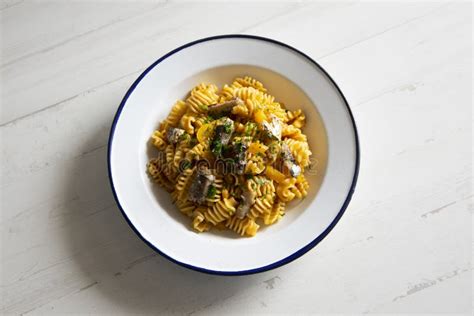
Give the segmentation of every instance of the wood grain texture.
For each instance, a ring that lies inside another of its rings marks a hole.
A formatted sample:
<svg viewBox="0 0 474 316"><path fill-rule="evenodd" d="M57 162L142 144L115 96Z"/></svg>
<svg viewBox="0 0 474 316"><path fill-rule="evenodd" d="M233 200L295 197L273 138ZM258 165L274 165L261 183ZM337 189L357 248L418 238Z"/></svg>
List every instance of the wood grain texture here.
<svg viewBox="0 0 474 316"><path fill-rule="evenodd" d="M468 2L371 3L367 2L187 3L166 1L118 2L40 2L13 0L0 3L1 39L0 77L1 95L1 307L2 314L157 314L220 315L224 314L427 313L472 313L472 5ZM334 78L351 104L360 134L362 157L358 187L348 210L331 234L316 248L292 264L257 275L230 278L204 275L177 266L158 256L135 236L119 213L109 189L106 167L106 143L112 118L126 90L144 68L171 49L197 38L224 33L245 33L271 37L299 48L317 60Z"/></svg>

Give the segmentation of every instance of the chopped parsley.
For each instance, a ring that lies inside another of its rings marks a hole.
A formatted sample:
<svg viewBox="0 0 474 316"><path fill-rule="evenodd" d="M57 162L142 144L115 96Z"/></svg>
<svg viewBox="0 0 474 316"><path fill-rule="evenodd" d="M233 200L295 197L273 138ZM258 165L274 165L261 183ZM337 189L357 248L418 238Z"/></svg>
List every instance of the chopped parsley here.
<svg viewBox="0 0 474 316"><path fill-rule="evenodd" d="M245 174L245 178L248 179L252 179L255 177L251 174Z"/></svg>
<svg viewBox="0 0 474 316"><path fill-rule="evenodd" d="M244 134L247 136L251 136L251 135L255 130L256 126L255 123L251 122L248 122L245 126Z"/></svg>
<svg viewBox="0 0 474 316"><path fill-rule="evenodd" d="M214 185L210 185L210 186L207 192L207 198L212 198L210 199L214 198L217 192L217 190L215 186Z"/></svg>
<svg viewBox="0 0 474 316"><path fill-rule="evenodd" d="M189 169L191 166L191 162L187 160L184 160L181 165L183 171L184 170Z"/></svg>
<svg viewBox="0 0 474 316"><path fill-rule="evenodd" d="M226 134L230 134L232 131L232 123L230 122L226 122L224 125L224 131Z"/></svg>
<svg viewBox="0 0 474 316"><path fill-rule="evenodd" d="M179 140L182 141L186 141L191 139L191 136L189 134L185 133L184 132L181 136L180 134Z"/></svg>
<svg viewBox="0 0 474 316"><path fill-rule="evenodd" d="M223 146L222 142L218 139L216 139L212 141L211 146L211 151L212 151L214 155L219 156L221 155Z"/></svg>
<svg viewBox="0 0 474 316"><path fill-rule="evenodd" d="M244 147L241 141L239 141L234 144L234 148L237 154L239 154L243 152L244 148Z"/></svg>

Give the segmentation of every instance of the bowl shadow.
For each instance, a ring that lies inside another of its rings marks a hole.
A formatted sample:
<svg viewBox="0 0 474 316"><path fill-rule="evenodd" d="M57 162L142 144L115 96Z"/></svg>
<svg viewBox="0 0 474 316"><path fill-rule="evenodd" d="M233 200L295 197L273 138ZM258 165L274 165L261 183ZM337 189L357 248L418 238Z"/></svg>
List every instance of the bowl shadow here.
<svg viewBox="0 0 474 316"><path fill-rule="evenodd" d="M116 204L109 184L107 164L107 145L97 146L98 139L105 141L103 126L110 126L110 122L103 122L91 138L83 142L81 155L74 160L74 173L67 176L67 185L64 189L65 196L74 196L76 200L70 210L75 216L64 217L65 234L62 241L70 252L77 269L90 284L84 288L99 291L107 303L117 307L120 312L134 314L169 313L188 314L205 309L210 310L220 302L226 301L226 305L231 304L228 299L253 286L260 286L265 289L265 280L277 277L283 268L254 275L235 277L228 277L206 274L190 270L177 265L159 255L149 247L135 234L122 215ZM169 214L188 227L187 218L177 211ZM157 195L161 198L169 193L157 189ZM168 204L164 209L171 210Z"/></svg>

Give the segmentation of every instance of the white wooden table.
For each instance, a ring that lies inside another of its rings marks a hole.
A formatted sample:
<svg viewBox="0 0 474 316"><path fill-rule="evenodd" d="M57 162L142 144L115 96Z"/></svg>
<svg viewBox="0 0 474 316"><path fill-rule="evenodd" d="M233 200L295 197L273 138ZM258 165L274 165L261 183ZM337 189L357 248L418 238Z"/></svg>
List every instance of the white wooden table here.
<svg viewBox="0 0 474 316"><path fill-rule="evenodd" d="M1 2L1 175L1 314L214 314L416 313L472 313L472 56L472 10L470 2L405 2L387 3L349 2L209 3L76 1L78 2L5 0ZM353 200L339 224L323 242L299 260L273 271L244 277L220 277L198 273L180 267L157 255L132 232L115 205L108 183L106 168L106 145L112 118L127 88L150 63L173 48L198 38L225 33L255 34L281 40L311 55L331 74L349 100L359 129L362 154L359 182Z"/></svg>

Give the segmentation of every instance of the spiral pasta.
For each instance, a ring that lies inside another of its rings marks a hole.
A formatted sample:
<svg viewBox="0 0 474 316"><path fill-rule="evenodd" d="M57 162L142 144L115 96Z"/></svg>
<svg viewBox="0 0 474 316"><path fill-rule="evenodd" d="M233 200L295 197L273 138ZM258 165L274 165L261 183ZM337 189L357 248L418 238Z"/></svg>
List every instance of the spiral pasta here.
<svg viewBox="0 0 474 316"><path fill-rule="evenodd" d="M181 146L177 146L175 152L174 150L173 162L173 166L177 171L179 167L182 160L184 159L185 155L189 149L188 144L183 142L179 145Z"/></svg>
<svg viewBox="0 0 474 316"><path fill-rule="evenodd" d="M187 152L185 158L190 161L193 160L198 160L206 157L206 152L208 151L208 147L206 144L200 143L196 145L193 148Z"/></svg>
<svg viewBox="0 0 474 316"><path fill-rule="evenodd" d="M161 150L162 150L166 147L167 143L166 142L165 137L162 131L155 130L157 131L154 131L151 137L151 141L155 147Z"/></svg>
<svg viewBox="0 0 474 316"><path fill-rule="evenodd" d="M162 164L159 159L155 158L149 161L147 165L147 169L148 173L152 179L166 190L166 191L171 192L173 191L173 183L170 181L168 179L164 174L162 170L164 169Z"/></svg>
<svg viewBox="0 0 474 316"><path fill-rule="evenodd" d="M183 199L190 184L190 182L195 171L195 169L187 169L182 172L179 176L176 181L175 188L175 195L177 199Z"/></svg>
<svg viewBox="0 0 474 316"><path fill-rule="evenodd" d="M284 211L285 207L285 203L281 201L276 201L273 206L270 212L266 213L263 217L264 224L267 225L271 225L275 223L283 217L285 213Z"/></svg>
<svg viewBox="0 0 474 316"><path fill-rule="evenodd" d="M210 223L205 220L205 218L204 214L207 210L207 208L203 207L199 207L194 210L193 215L193 219L192 226L196 231L200 232L204 232L210 230L212 226Z"/></svg>
<svg viewBox="0 0 474 316"><path fill-rule="evenodd" d="M272 181L267 178L263 176L256 176L249 179L247 180L245 185L248 190L253 191L254 191L257 197L261 197L266 195L270 195L271 196L275 193L275 189L273 181Z"/></svg>
<svg viewBox="0 0 474 316"><path fill-rule="evenodd" d="M243 219L240 219L236 217L235 217L228 219L225 224L226 227L234 231L238 234L242 236L255 236L260 226L252 219L247 217Z"/></svg>
<svg viewBox="0 0 474 316"><path fill-rule="evenodd" d="M218 223L222 222L231 217L236 210L237 201L232 197L230 198L223 198L214 204L212 208L208 209L204 214L206 220L210 223L214 225L218 224Z"/></svg>
<svg viewBox="0 0 474 316"><path fill-rule="evenodd" d="M193 113L188 113L190 114L186 114L181 117L180 122L181 127L190 135L193 135L195 132L195 126L196 118Z"/></svg>
<svg viewBox="0 0 474 316"><path fill-rule="evenodd" d="M281 200L285 202L289 202L294 199L296 195L294 192L295 185L296 181L297 180L293 178L290 178L286 179L282 182L278 184L276 191L278 196Z"/></svg>
<svg viewBox="0 0 474 316"><path fill-rule="evenodd" d="M266 92L267 90L260 81L248 76L243 77L245 78L236 78L234 82L239 84L243 87L252 87L262 92Z"/></svg>
<svg viewBox="0 0 474 316"><path fill-rule="evenodd" d="M286 119L287 123L292 125L297 128L301 128L305 126L306 121L305 116L301 109L299 109L295 111L287 111L286 114Z"/></svg>
<svg viewBox="0 0 474 316"><path fill-rule="evenodd" d="M263 172L266 166L264 160L264 156L260 154L251 154L247 160L245 171L248 174L257 175Z"/></svg>
<svg viewBox="0 0 474 316"><path fill-rule="evenodd" d="M176 203L177 206L180 211L187 216L190 217L192 216L193 212L196 208L196 206L191 202L186 200L180 199L178 199Z"/></svg>
<svg viewBox="0 0 474 316"><path fill-rule="evenodd" d="M282 132L282 136L284 139L288 138L293 139L298 141L307 142L307 138L298 127L296 127L293 125L283 125Z"/></svg>
<svg viewBox="0 0 474 316"><path fill-rule="evenodd" d="M182 100L178 100L173 106L171 111L167 118L165 120L165 128L169 127L169 126L173 127L177 126L181 118L186 111L187 110L186 105Z"/></svg>
<svg viewBox="0 0 474 316"><path fill-rule="evenodd" d="M308 195L309 183L303 171L310 163L311 152L303 129L306 119L302 110L288 110L269 93L261 81L248 76L242 76L219 89L215 84L201 83L193 88L186 99L176 101L167 117L151 135L149 143L158 149L158 155L148 161L146 169L151 180L170 192L174 203L180 212L190 218L192 228L197 232L205 232L211 230L230 230L241 236L254 237L262 225L272 225L283 218L288 203L295 199L301 199Z"/></svg>
<svg viewBox="0 0 474 316"><path fill-rule="evenodd" d="M304 176L305 175L299 175L296 180L295 187L292 191L298 199L299 198L303 198L307 196L309 187L309 184L307 180Z"/></svg>
<svg viewBox="0 0 474 316"><path fill-rule="evenodd" d="M296 160L299 165L304 168L308 166L310 161L310 157L312 154L309 148L308 142L291 139L285 139L284 141L288 146L290 149L292 154Z"/></svg>
<svg viewBox="0 0 474 316"><path fill-rule="evenodd" d="M219 97L216 93L218 88L214 85L209 85L201 84L192 90L190 97L186 98L186 103L191 111L197 114L206 113L208 106L213 104L218 101Z"/></svg>
<svg viewBox="0 0 474 316"><path fill-rule="evenodd" d="M247 216L252 219L263 218L265 214L268 214L271 210L273 206L273 196L269 195L265 195L265 196L258 198L253 205L250 210Z"/></svg>

